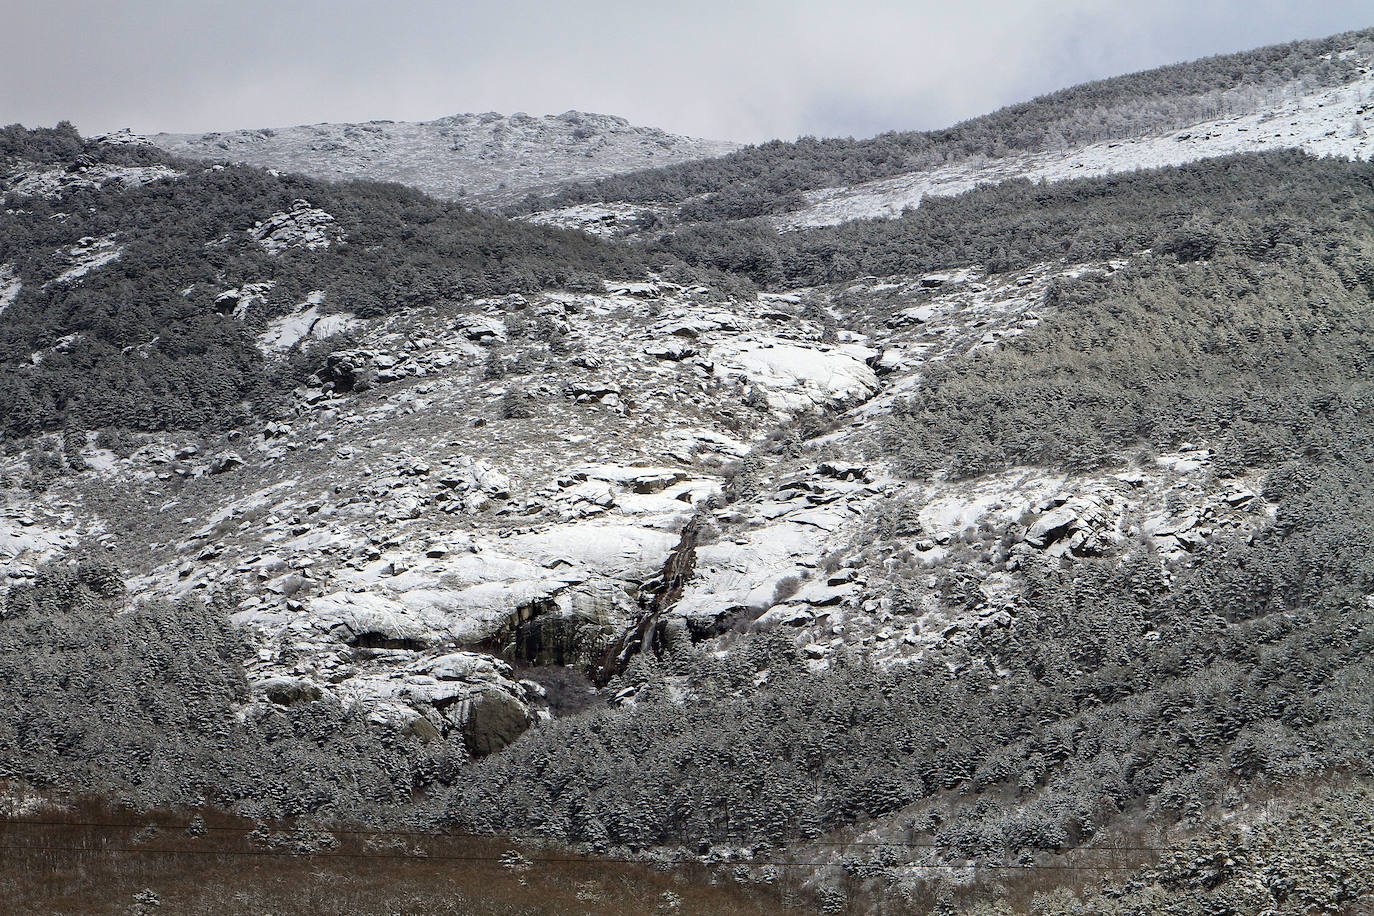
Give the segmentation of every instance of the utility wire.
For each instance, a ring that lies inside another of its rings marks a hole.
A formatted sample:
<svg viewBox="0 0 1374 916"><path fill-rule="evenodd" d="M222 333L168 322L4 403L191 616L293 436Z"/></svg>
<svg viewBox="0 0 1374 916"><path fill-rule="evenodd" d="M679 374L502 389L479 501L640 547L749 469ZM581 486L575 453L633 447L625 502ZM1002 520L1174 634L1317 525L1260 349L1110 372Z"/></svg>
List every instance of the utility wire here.
<svg viewBox="0 0 1374 916"><path fill-rule="evenodd" d="M530 860L535 865L570 864L598 865L610 863L646 866L661 865L745 866L752 867L828 867L833 866L887 868L893 867L939 869L967 868L1010 870L1032 870L1102 871L1133 870L1140 865L1058 865L974 863L954 864L869 862L861 863L829 861L811 862L749 859L712 863L691 859L641 859L599 856L595 857L540 857ZM19 844L2 844L0 849L12 851L191 856L376 859L418 861L456 861L502 863L506 856L470 856L443 854L363 853L266 850L180 850L152 848L112 847L100 848Z"/></svg>
<svg viewBox="0 0 1374 916"><path fill-rule="evenodd" d="M542 834L419 831L342 829L319 827L303 827L307 829L338 836L397 837L440 839L530 840L561 843L587 842ZM1064 854L1140 851L1166 853L1195 851L1192 847L1127 844L1118 845L1069 847L1044 844L977 843L982 848L1049 851ZM7 825L45 827L73 827L95 829L133 831L151 828L172 831L186 831L191 825L179 824L119 824L111 822L84 821L0 820L0 829ZM850 847L873 848L963 849L968 847L956 843L925 841L815 841L797 840L798 846L846 848ZM264 830L281 833L302 829L303 826L272 828L218 825L201 825L197 830L242 833L248 833ZM716 840L675 838L680 845L696 845L702 842L714 844L744 841L736 837ZM1247 843L1245 848L1254 849L1277 848L1278 844Z"/></svg>

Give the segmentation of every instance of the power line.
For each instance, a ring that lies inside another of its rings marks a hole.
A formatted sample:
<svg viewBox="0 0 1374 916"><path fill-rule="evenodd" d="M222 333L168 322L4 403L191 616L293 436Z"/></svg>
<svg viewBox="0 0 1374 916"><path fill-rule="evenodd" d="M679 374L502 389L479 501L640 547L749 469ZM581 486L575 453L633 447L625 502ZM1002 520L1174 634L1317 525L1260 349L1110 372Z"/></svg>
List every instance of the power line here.
<svg viewBox="0 0 1374 916"><path fill-rule="evenodd" d="M722 862L705 862L695 859L642 859L598 856L594 857L540 857L528 860L534 865L572 864L576 865L625 864L644 866L673 865L772 867L846 867L952 869L965 868L1011 870L1033 870L1102 871L1133 870L1140 865L1066 865L970 863L954 864L821 861L817 862L745 859ZM499 863L506 861L505 856L472 856L445 854L381 853L355 853L323 851L243 850L209 850L115 847L99 848L19 844L2 844L0 849L14 851L149 855L292 858L331 858L423 861L457 861Z"/></svg>
<svg viewBox="0 0 1374 916"><path fill-rule="evenodd" d="M543 834L515 833L481 833L457 831L408 831L375 829L307 828L318 832L341 836L426 838L431 839L479 839L499 841L526 840L562 843L587 842ZM1131 844L1069 847L1049 844L978 843L973 845L991 849L1048 851L1062 854L1105 853L1128 851L1171 853L1196 851L1193 847ZM136 831L151 828L160 830L183 831L190 829L190 824L119 824L111 822L75 821L0 820L0 826L74 827L95 829ZM817 841L797 840L799 846L838 848L874 848L961 849L969 847L958 843L926 841ZM301 829L297 827L265 828L258 826L199 825L197 830L239 833L249 833L265 829L280 833ZM703 842L713 844L744 841L739 838L709 839L675 837L679 845L697 845ZM1245 843L1247 849L1277 849L1280 844Z"/></svg>
<svg viewBox="0 0 1374 916"><path fill-rule="evenodd" d="M498 840L531 840L557 842L581 842L546 834L528 833L481 833L457 831L413 831L365 829L305 828L343 836L354 836L446 838L468 838ZM24 826L75 827L115 830L135 830L151 828L166 830L187 830L190 825L146 824L131 825L108 822L48 821L28 820L0 820L0 828L7 824ZM955 843L900 841L812 841L798 840L799 845L833 847L884 847L956 849L965 847ZM1033 849L1049 851L1186 851L1179 847L1124 845L1109 847L1067 847L1044 844L982 844L978 845L1004 849ZM217 825L203 825L197 828L209 831L247 833L270 828ZM746 842L740 838L716 839L673 837L680 845L694 845L704 842L712 843ZM281 827L277 831L290 831L299 827Z"/></svg>

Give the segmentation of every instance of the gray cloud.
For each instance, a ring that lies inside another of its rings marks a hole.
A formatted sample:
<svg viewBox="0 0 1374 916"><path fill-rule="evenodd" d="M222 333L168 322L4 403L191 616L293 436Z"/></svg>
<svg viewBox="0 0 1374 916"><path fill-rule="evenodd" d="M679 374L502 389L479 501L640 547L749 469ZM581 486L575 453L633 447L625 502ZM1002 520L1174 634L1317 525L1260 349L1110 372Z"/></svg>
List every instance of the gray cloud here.
<svg viewBox="0 0 1374 916"><path fill-rule="evenodd" d="M686 134L751 141L808 134L865 136L886 130L937 127L1071 84L1176 61L1374 25L1368 0L1160 0L1126 3L1109 0L847 0L696 0L692 3L620 0L330 0L0 0L0 122L36 125L70 119L87 134L127 126L144 131L193 131L369 119L426 119L462 111L557 112L571 108L607 112Z"/></svg>

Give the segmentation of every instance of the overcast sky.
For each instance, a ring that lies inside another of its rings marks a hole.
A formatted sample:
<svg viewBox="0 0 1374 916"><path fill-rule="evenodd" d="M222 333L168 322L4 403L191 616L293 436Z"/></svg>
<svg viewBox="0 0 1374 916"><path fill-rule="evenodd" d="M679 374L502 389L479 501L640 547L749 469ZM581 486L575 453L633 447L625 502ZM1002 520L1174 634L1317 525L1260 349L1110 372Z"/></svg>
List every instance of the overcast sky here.
<svg viewBox="0 0 1374 916"><path fill-rule="evenodd" d="M556 113L572 108L615 114L680 133L748 142L807 134L868 136L886 130L938 127L1074 83L1213 54L1374 25L1371 0L889 0L502 0L0 0L0 123L47 125L69 118L87 135L125 126L144 132L195 132L330 121L422 120L465 111Z"/></svg>

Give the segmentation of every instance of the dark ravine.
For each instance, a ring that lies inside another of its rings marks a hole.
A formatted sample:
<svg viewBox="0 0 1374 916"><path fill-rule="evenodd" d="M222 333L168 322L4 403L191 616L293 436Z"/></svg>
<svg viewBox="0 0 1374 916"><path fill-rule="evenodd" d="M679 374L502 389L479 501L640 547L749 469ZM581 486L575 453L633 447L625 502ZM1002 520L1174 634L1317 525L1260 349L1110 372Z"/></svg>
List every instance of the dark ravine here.
<svg viewBox="0 0 1374 916"><path fill-rule="evenodd" d="M699 518L694 515L683 528L678 543L670 553L659 576L641 585L639 600L641 611L637 621L608 647L592 676L597 684L603 686L624 670L636 654L657 652L662 650L667 625L663 615L682 595L684 588L693 575L696 564L696 549L700 537L701 525Z"/></svg>
<svg viewBox="0 0 1374 916"><path fill-rule="evenodd" d="M695 551L700 535L700 521L694 516L683 528L677 545L671 550L659 575L637 586L639 612L628 627L615 628L602 617L590 619L576 614L562 614L553 598L540 599L520 607L493 640L466 648L490 652L517 666L533 668L554 667L574 668L586 674L596 686L604 686L625 668L636 654L661 652L668 624L663 615L681 596L695 569Z"/></svg>

